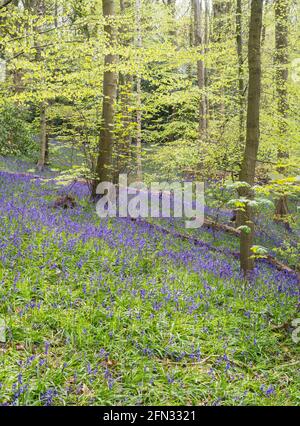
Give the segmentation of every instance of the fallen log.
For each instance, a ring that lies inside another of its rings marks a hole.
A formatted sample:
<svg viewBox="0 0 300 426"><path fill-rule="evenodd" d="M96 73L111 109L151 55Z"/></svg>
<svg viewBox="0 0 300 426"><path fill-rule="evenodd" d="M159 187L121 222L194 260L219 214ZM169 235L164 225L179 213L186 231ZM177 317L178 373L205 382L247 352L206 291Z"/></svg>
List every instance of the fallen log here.
<svg viewBox="0 0 300 426"><path fill-rule="evenodd" d="M300 283L300 272L298 272L287 265L286 265L274 257L270 255L268 255L265 259L268 263L276 267L278 270L283 271L297 275L298 280ZM231 227L227 225L216 223L209 220L205 219L204 224L205 227L210 227L215 229L224 231L236 236L240 236L241 231L235 228Z"/></svg>
<svg viewBox="0 0 300 426"><path fill-rule="evenodd" d="M237 229L232 227L225 224L220 223L216 222L206 219L204 219L203 227L210 228L228 233L229 233L236 236L240 236L240 230Z"/></svg>
<svg viewBox="0 0 300 426"><path fill-rule="evenodd" d="M268 262L269 263L276 267L278 270L283 271L297 275L299 283L300 281L300 273L286 265L281 262L274 257L270 255L267 255L266 259Z"/></svg>
<svg viewBox="0 0 300 426"><path fill-rule="evenodd" d="M206 248L214 252L229 254L237 258L239 257L239 254L228 249L222 249L218 247L214 247L207 243L194 237L188 236L190 235L183 234L177 231L173 231L166 228L160 225L154 224L150 222L139 219L139 222L147 223L150 227L159 231L162 233L174 236L175 237L189 242L195 245L201 246ZM136 222L136 219L133 220Z"/></svg>
<svg viewBox="0 0 300 426"><path fill-rule="evenodd" d="M230 255L236 258L239 258L239 253L231 251L230 249L223 249L216 247L214 247L207 243L194 237L175 231L170 230L160 225L157 225L140 219L139 221L146 223L153 228L163 233L168 234L173 236L200 246L205 247L211 251ZM277 270L289 273L296 276L300 286L300 273L288 266L284 264L271 255L267 255L267 256L257 260L260 261L264 261L277 268ZM227 232L232 232L233 235L239 236L241 232L234 228L224 225L227 229ZM208 221L210 226L216 225L212 222ZM238 231L238 235L237 233L231 231ZM218 228L220 230L222 229Z"/></svg>

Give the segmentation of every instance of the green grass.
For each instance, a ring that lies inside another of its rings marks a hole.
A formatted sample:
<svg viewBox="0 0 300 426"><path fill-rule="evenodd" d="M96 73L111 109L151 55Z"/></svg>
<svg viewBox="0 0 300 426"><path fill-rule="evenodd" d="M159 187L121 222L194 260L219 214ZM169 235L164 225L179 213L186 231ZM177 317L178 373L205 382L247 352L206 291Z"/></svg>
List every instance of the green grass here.
<svg viewBox="0 0 300 426"><path fill-rule="evenodd" d="M44 193L34 183L24 184L17 181L6 190L2 203L13 200L23 187L22 209L5 214L5 209L1 210L0 295L0 316L6 319L6 342L0 345L0 404L19 405L180 405L300 405L299 353L300 346L292 341L291 330L274 330L273 326L295 317L296 297L277 290L276 274L267 269L253 283L245 283L235 275L222 278L211 270L193 270L193 262L185 263L160 254L164 247L176 254L188 253L191 248L189 244L161 234L150 235L137 225L133 224L135 242L145 239L147 243L142 249L124 239L128 226L113 220L105 224L105 239L94 236L86 237L72 225L61 229L59 220L50 227L40 219L30 220L29 208L42 209L31 196L40 194L40 201L49 204L56 194ZM81 210L77 212L58 211L45 207L43 211L62 219L66 216L82 225L92 217L97 225L102 224L86 201L80 201ZM224 260L218 254L211 254L215 265ZM237 269L238 263L232 259L232 268Z"/></svg>
<svg viewBox="0 0 300 426"><path fill-rule="evenodd" d="M7 298L0 308L6 317L8 329L8 341L1 351L1 403L10 402L14 383L18 383L18 375L22 373L22 384L28 384L28 390L18 398L18 405L34 405L43 403L42 395L46 390L56 389L53 404L209 404L213 403L275 405L299 404L299 364L294 364L299 354L289 335L272 331L268 325L267 301L257 303L243 299L238 290L228 289L222 282L207 274L206 279L215 289L207 310L204 300L193 315L188 313L184 294L191 295L203 288L201 280L183 268L161 262L148 265L141 256L133 257L126 268L133 273L134 282L129 284L126 275L121 279L115 260L119 253L100 242L90 241L84 244L78 244L72 252L64 251L63 256L55 241L56 237L42 233L34 236L36 247L30 258L26 258L26 240L23 245L22 278L17 279L14 270L1 268L2 293ZM175 309L175 301L165 302L161 290L166 284L170 292L179 294L179 309ZM148 302L141 299L140 290L149 287L149 273L152 281L153 294ZM274 384L277 394L266 397L261 389L262 384L267 389ZM164 303L164 308L157 313L153 308L152 301ZM41 257L42 243L46 236L51 243ZM51 265L64 261L65 274L59 269L51 269ZM103 278L98 284L90 278L99 271ZM200 359L188 357L198 349L202 352ZM76 264L83 256L87 260L80 270ZM180 361L176 361L176 356L184 352L188 354ZM39 309L35 303L28 306L34 300L42 302ZM26 366L27 361L32 354L36 358ZM46 355L45 341L51 343ZM224 358L225 352L229 360L229 368ZM251 312L251 318L246 317L244 312ZM274 308L269 299L271 313Z"/></svg>

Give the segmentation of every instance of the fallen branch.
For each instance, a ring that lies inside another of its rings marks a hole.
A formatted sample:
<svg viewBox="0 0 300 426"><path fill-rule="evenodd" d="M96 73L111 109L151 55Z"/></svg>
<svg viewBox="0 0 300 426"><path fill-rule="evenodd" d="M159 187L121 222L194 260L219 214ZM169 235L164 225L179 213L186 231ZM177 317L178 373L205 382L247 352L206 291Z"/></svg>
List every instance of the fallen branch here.
<svg viewBox="0 0 300 426"><path fill-rule="evenodd" d="M237 258L239 257L239 254L232 251L228 249L223 249L216 247L211 246L210 244L191 236L183 234L177 231L173 231L166 228L160 225L154 224L150 222L139 219L138 223L139 222L145 223L154 229L158 230L162 233L171 235L175 237L189 242L195 245L207 248L211 251L226 254L228 253L233 256ZM136 222L136 219L131 219L135 222Z"/></svg>
<svg viewBox="0 0 300 426"><path fill-rule="evenodd" d="M269 263L276 267L279 270L284 271L290 273L296 274L298 278L298 279L300 283L300 272L298 272L286 265L281 262L272 256L271 255L267 255L266 259L268 262Z"/></svg>
<svg viewBox="0 0 300 426"><path fill-rule="evenodd" d="M177 231L172 231L159 225L154 224L147 221L140 220L141 222L145 222L153 228L158 230L163 233L168 234L181 239L188 241L193 244L205 247L211 251L230 255L236 258L239 258L239 253L232 251L228 249L223 249L216 247L211 246L210 244L196 238L181 233ZM276 267L277 270L289 273L294 275L298 278L298 282L300 285L300 273L289 267L270 255L266 257L258 260L265 261L271 265ZM239 236L241 232L236 229L226 225L222 225L228 230L224 232L229 232L234 235ZM214 227L215 223L206 220L210 227ZM217 229L221 230L221 228L217 228Z"/></svg>
<svg viewBox="0 0 300 426"><path fill-rule="evenodd" d="M240 230L237 229L227 225L211 221L212 220L205 219L203 225L203 226L207 228L211 228L225 232L236 236L240 236Z"/></svg>
<svg viewBox="0 0 300 426"><path fill-rule="evenodd" d="M2 172L9 175L15 175L23 177L30 177L32 179L42 179L40 180L47 179L44 177L39 175L35 175L31 173L27 172L14 172L3 170L0 171Z"/></svg>

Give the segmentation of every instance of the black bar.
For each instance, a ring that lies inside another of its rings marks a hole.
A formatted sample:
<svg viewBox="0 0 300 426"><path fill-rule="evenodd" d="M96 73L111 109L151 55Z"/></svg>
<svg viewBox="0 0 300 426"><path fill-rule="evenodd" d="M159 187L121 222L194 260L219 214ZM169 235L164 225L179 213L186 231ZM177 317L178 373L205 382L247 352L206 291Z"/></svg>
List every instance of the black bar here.
<svg viewBox="0 0 300 426"><path fill-rule="evenodd" d="M211 425L211 422L219 422L223 424L227 421L232 425L235 421L240 424L246 420L249 422L265 421L269 424L273 421L278 420L278 416L283 415L287 422L289 414L292 418L299 417L299 407L195 407L191 406L185 407L158 407L133 406L123 407L109 407L103 406L85 407L69 406L67 407L0 407L0 424L7 424L3 422L21 421L32 424L40 424L45 421L49 424L56 422L63 421L69 423L74 420L77 424L81 422L84 426L88 425L135 424L154 424L160 422L167 424L177 424L181 423L190 424L194 424Z"/></svg>

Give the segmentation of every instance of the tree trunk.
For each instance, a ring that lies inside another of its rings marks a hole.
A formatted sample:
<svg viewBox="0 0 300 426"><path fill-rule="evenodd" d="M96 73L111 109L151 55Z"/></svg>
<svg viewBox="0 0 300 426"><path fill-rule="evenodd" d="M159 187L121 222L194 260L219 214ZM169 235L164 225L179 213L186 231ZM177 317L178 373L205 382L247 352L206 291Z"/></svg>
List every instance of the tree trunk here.
<svg viewBox="0 0 300 426"><path fill-rule="evenodd" d="M42 171L44 168L46 163L47 143L47 120L46 116L47 108L46 102L43 102L41 106L40 117L40 151L39 158L37 166L39 171Z"/></svg>
<svg viewBox="0 0 300 426"><path fill-rule="evenodd" d="M173 21L175 21L176 15L176 0L167 0L167 4L170 10ZM176 46L176 28L174 24L173 26L172 24L172 28L169 33L172 41ZM173 22L171 23L173 24Z"/></svg>
<svg viewBox="0 0 300 426"><path fill-rule="evenodd" d="M224 41L227 37L228 29L228 17L231 7L231 2L227 1L220 0L216 0L212 2L213 8L213 22L212 41L215 43L224 43ZM226 120L226 108L224 100L225 100L226 92L224 86L221 86L219 93L220 100L218 102L215 106L217 113L221 116L223 120ZM222 60L217 60L215 65L217 68L219 66L223 67Z"/></svg>
<svg viewBox="0 0 300 426"><path fill-rule="evenodd" d="M287 92L288 70L288 26L289 4L289 0L275 0L275 54L276 76L277 107L278 109L278 127L281 138L286 135L287 125L286 121L288 109L288 96ZM279 148L279 158L284 158L289 155L284 149L285 141L281 141L283 146Z"/></svg>
<svg viewBox="0 0 300 426"><path fill-rule="evenodd" d="M287 123L286 123L288 108L288 96L287 91L288 69L288 24L289 4L289 0L275 0L274 9L275 7L275 54L276 78L276 91L277 99L278 121L278 128L280 145L278 149L278 161L280 162L289 156L289 154L285 148L286 142L286 137ZM278 171L282 173L284 172L284 167L279 167Z"/></svg>
<svg viewBox="0 0 300 426"><path fill-rule="evenodd" d="M189 46L191 49L194 45L194 20L193 1L191 1L191 5L189 15L189 35L188 33L189 39ZM190 62L188 65L188 73L189 79L192 79L193 77L193 63Z"/></svg>
<svg viewBox="0 0 300 426"><path fill-rule="evenodd" d="M240 181L248 183L251 188L239 189L239 195L248 199L253 198L253 192L251 187L254 186L256 163L260 137L260 108L261 86L261 38L262 22L263 2L260 0L252 0L251 5L251 13L249 33L248 52L249 81L247 115L246 143L244 155L240 173ZM246 204L245 210L241 215L241 225L248 226L250 233L242 231L240 239L240 264L245 276L254 268L254 261L251 255L251 248L253 244L254 236L253 211L249 204Z"/></svg>
<svg viewBox="0 0 300 426"><path fill-rule="evenodd" d="M106 53L104 61L103 92L102 117L102 127L100 133L100 138L99 151L96 168L96 179L93 190L95 196L96 187L98 182L111 181L113 172L112 167L112 155L114 136L114 110L117 92L117 73L113 68L117 61L117 56L111 53ZM116 37L116 32L114 26L113 18L115 18L115 7L114 0L103 0L103 14L105 21L104 32L107 36L108 41L107 48L115 45Z"/></svg>
<svg viewBox="0 0 300 426"><path fill-rule="evenodd" d="M244 85L243 62L243 49L242 26L242 0L237 0L236 5L236 42L237 46L238 68L238 86L239 108L239 139L240 147L244 147Z"/></svg>
<svg viewBox="0 0 300 426"><path fill-rule="evenodd" d="M282 217L288 215L288 200L286 194L285 196L282 196L277 200L276 204L275 215L278 217Z"/></svg>
<svg viewBox="0 0 300 426"><path fill-rule="evenodd" d="M210 19L209 4L209 0L205 0L205 14L204 35L204 43L205 47L204 51L205 55L208 55L209 50L210 34ZM205 73L204 83L205 87L205 104L206 118L205 122L206 130L208 129L209 125L209 100L206 91L209 85L209 74L208 69L205 65L204 73Z"/></svg>
<svg viewBox="0 0 300 426"><path fill-rule="evenodd" d="M131 156L131 149L132 139L130 126L132 122L132 114L130 110L132 107L132 101L133 79L132 75L128 75L120 72L119 77L119 100L121 104L122 118L121 117L122 128L122 132L118 140L115 145L116 153L116 164L114 172L114 182L118 181L118 174L128 172ZM120 7L121 15L124 17L131 5L131 0L120 0ZM119 31L121 36L122 34L126 37L126 32L130 30L129 26L123 23ZM125 40L120 39L124 46L128 46L133 41L125 39Z"/></svg>
<svg viewBox="0 0 300 426"><path fill-rule="evenodd" d="M37 166L39 171L43 170L46 164L47 155L49 155L49 151L47 154L47 137L48 139L47 132L47 101L43 100L40 105L40 147L39 158ZM45 14L46 10L45 1L43 0L39 0L38 2L33 4L33 6L39 18L42 18ZM37 62L46 61L42 56L42 49L39 42L35 42L35 47L36 51L35 58ZM41 30L41 28L36 28L37 32ZM44 80L44 76L42 81L44 84L45 78Z"/></svg>
<svg viewBox="0 0 300 426"><path fill-rule="evenodd" d="M142 183L142 105L141 96L142 92L141 83L141 76L139 67L138 65L138 69L136 85L137 106L136 119L137 123L136 138L136 146L137 152L136 150L137 160L137 181ZM136 20L137 42L137 48L139 51L142 47L141 19L141 0L136 0ZM138 57L138 62L140 60Z"/></svg>
<svg viewBox="0 0 300 426"><path fill-rule="evenodd" d="M279 135L278 162L280 163L289 157L289 153L286 147L287 122L286 122L288 111L288 94L287 90L288 74L288 21L290 0L275 0L274 9L275 7L275 54L276 78L277 112L278 110L278 129ZM288 215L288 205L286 197L283 196L276 201L275 219L280 222L280 217L284 222L284 216ZM285 173L285 167L279 166L277 170L281 173Z"/></svg>
<svg viewBox="0 0 300 426"><path fill-rule="evenodd" d="M203 139L206 129L206 103L204 91L205 87L205 70L204 63L202 59L197 61L197 78L198 86L200 94L199 107L199 140ZM193 0L194 22L194 42L196 47L199 47L199 52L204 56L203 40L203 27L202 0Z"/></svg>
<svg viewBox="0 0 300 426"><path fill-rule="evenodd" d="M46 142L45 157L45 165L49 165L49 136L47 132L46 135Z"/></svg>

